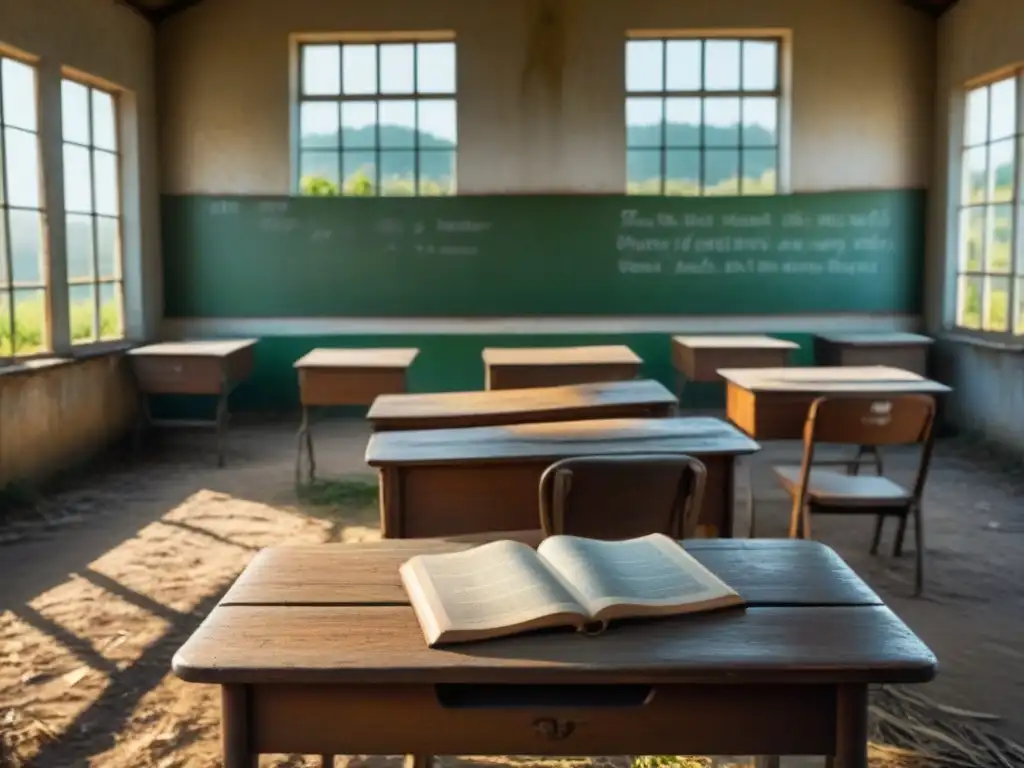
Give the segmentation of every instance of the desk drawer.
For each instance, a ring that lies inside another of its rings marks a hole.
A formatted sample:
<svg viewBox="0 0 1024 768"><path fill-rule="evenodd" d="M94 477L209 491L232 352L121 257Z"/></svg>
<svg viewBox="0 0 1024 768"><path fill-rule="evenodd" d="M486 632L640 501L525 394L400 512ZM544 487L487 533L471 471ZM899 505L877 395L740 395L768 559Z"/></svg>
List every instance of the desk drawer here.
<svg viewBox="0 0 1024 768"><path fill-rule="evenodd" d="M674 686L518 686L514 685L406 686L266 685L253 686L253 735L260 753L400 754L407 753L460 754L610 755L623 754L832 754L835 736L836 688L828 686L712 685Z"/></svg>
<svg viewBox="0 0 1024 768"><path fill-rule="evenodd" d="M210 395L218 394L222 391L225 362L220 358L209 357L131 356L132 365L140 390L148 394L177 394Z"/></svg>

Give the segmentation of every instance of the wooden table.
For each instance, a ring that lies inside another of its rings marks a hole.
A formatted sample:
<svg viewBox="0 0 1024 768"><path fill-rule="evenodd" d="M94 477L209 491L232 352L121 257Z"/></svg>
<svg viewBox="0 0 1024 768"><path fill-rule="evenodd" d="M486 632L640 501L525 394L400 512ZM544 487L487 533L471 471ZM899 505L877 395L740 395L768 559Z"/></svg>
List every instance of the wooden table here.
<svg viewBox="0 0 1024 768"><path fill-rule="evenodd" d="M602 346L518 348L485 348L482 354L485 367L485 387L489 390L553 386L636 379L639 375L642 360L626 345Z"/></svg>
<svg viewBox="0 0 1024 768"><path fill-rule="evenodd" d="M615 455L658 452L681 452L700 458L707 467L707 485L699 522L704 536L732 536L734 458L760 450L758 444L722 420L710 418L665 418L661 419L615 419L526 424L458 429L379 432L371 437L366 452L366 462L379 470L382 536L389 538L411 538L539 528L539 479L545 469L559 459L583 455ZM627 509L594 509L595 530L603 517L630 514Z"/></svg>
<svg viewBox="0 0 1024 768"><path fill-rule="evenodd" d="M293 364L298 373L302 419L297 435L296 484L300 481L304 444L308 455L308 478L311 482L315 477L315 456L312 439L312 414L314 408L353 405L370 405L378 396L407 392L407 371L419 353L416 348L364 348L360 349L318 348L309 352Z"/></svg>
<svg viewBox="0 0 1024 768"><path fill-rule="evenodd" d="M927 363L929 350L934 340L930 337L909 333L832 333L815 335L815 360L818 365L858 366L881 365L904 369L923 376L927 376Z"/></svg>
<svg viewBox="0 0 1024 768"><path fill-rule="evenodd" d="M139 390L140 404L136 433L136 444L140 442L143 431L149 426L166 427L214 427L217 437L218 466L223 467L225 463L225 436L229 419L228 400L233 389L250 375L253 367L253 350L257 339L237 340L166 342L133 349L128 352ZM200 395L218 397L214 420L182 419L154 419L151 414L149 399L150 395Z"/></svg>
<svg viewBox="0 0 1024 768"><path fill-rule="evenodd" d="M503 425L533 422L568 421L599 418L666 417L674 414L678 403L676 397L660 383L652 380L633 380L552 387L398 395L383 395L375 400L367 415L375 431L430 429Z"/></svg>
<svg viewBox="0 0 1024 768"><path fill-rule="evenodd" d="M690 541L687 550L740 593L748 602L747 609L646 622L622 623L596 638L569 632L530 635L429 650L398 578L398 566L415 553L454 551L466 546L435 540L279 547L261 552L173 659L174 671L187 682L221 685L224 764L227 768L253 768L260 753L318 754L328 766L334 754L418 755L411 764L425 766L429 755L812 754L834 756L834 768L867 768L868 685L888 683L923 683L935 676L936 657L828 547L812 541Z"/></svg>
<svg viewBox="0 0 1024 768"><path fill-rule="evenodd" d="M685 382L716 382L721 380L717 369L724 368L773 368L786 366L793 351L800 348L797 343L763 335L741 336L719 335L700 335L696 336L674 336L671 341L673 365L677 372L677 395L681 397Z"/></svg>

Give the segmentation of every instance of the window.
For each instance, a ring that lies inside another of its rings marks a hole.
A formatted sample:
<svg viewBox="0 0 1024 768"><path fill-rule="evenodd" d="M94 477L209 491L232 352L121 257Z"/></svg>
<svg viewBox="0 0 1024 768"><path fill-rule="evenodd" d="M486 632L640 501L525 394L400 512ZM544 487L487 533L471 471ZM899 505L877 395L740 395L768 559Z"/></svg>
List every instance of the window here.
<svg viewBox="0 0 1024 768"><path fill-rule="evenodd" d="M65 78L62 82L62 115L66 246L70 331L72 344L124 338L121 244L121 210L119 188L120 158L118 150L117 100L112 93Z"/></svg>
<svg viewBox="0 0 1024 768"><path fill-rule="evenodd" d="M780 44L779 39L666 38L628 40L626 46L627 191L631 194L678 195L760 195L777 193L779 160Z"/></svg>
<svg viewBox="0 0 1024 768"><path fill-rule="evenodd" d="M436 41L348 42L337 44L305 43L300 45L298 175L300 193L310 195L396 196L401 195L454 195L457 142L455 42L448 40Z"/></svg>
<svg viewBox="0 0 1024 768"><path fill-rule="evenodd" d="M37 115L36 71L32 66L10 58L0 57L0 356L8 357L34 354L45 350L51 345L47 322L48 306L46 291L47 270L45 263L44 213Z"/></svg>
<svg viewBox="0 0 1024 768"><path fill-rule="evenodd" d="M1021 213L1018 174L1019 140L1023 131L1018 106L1018 95L1021 73L969 90L967 94L961 172L961 186L958 223L956 325L961 328L988 332L1024 334L1024 265L1015 234L1021 222Z"/></svg>

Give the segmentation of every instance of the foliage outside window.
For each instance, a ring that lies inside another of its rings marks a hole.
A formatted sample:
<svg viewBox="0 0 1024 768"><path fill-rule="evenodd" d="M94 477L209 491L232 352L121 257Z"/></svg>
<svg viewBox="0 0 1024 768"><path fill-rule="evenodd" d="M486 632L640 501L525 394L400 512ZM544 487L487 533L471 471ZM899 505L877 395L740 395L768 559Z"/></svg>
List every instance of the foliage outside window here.
<svg viewBox="0 0 1024 768"><path fill-rule="evenodd" d="M34 67L11 58L0 57L0 356L7 357L29 355L47 350L51 343L48 329L47 272L45 265L44 211L38 128L36 71Z"/></svg>
<svg viewBox="0 0 1024 768"><path fill-rule="evenodd" d="M117 101L112 93L65 78L62 83L62 118L67 270L71 342L78 343L124 338L121 242L121 211L119 187L120 159L118 147Z"/></svg>
<svg viewBox="0 0 1024 768"><path fill-rule="evenodd" d="M631 194L708 196L717 195L764 195L778 192L779 145L780 61L781 41L771 38L637 38L626 42L626 75L627 191Z"/></svg>
<svg viewBox="0 0 1024 768"><path fill-rule="evenodd" d="M961 187L958 222L956 326L975 331L1024 334L1024 258L1017 244L1016 231L1021 221L1019 185L1019 143L1022 132L1018 95L1021 73L967 91L961 174Z"/></svg>
<svg viewBox="0 0 1024 768"><path fill-rule="evenodd" d="M457 139L455 43L451 40L370 42L304 43L300 45L298 176L301 195L400 196L450 195L455 194Z"/></svg>

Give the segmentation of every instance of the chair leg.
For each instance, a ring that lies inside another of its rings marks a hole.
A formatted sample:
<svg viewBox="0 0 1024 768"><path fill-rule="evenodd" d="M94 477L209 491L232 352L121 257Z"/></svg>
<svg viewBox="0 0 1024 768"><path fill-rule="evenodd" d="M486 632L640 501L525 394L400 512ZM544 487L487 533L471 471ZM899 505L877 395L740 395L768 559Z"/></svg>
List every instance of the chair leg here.
<svg viewBox="0 0 1024 768"><path fill-rule="evenodd" d="M903 544L909 516L913 510L908 510L905 514L901 516L899 522L893 546L893 557L901 557L903 553Z"/></svg>
<svg viewBox="0 0 1024 768"><path fill-rule="evenodd" d="M913 511L915 526L916 572L915 575L915 596L920 596L923 592L924 564L924 550L925 546L924 541L922 509L918 504Z"/></svg>
<svg viewBox="0 0 1024 768"><path fill-rule="evenodd" d="M794 498L791 513L791 517L789 531L789 538L798 538L800 533L800 529L801 511L797 500Z"/></svg>
<svg viewBox="0 0 1024 768"><path fill-rule="evenodd" d="M876 518L874 532L870 552L871 555L877 555L883 530L883 526L885 518L885 515L877 515Z"/></svg>
<svg viewBox="0 0 1024 768"><path fill-rule="evenodd" d="M812 539L811 516L811 512L810 505L805 503L801 511L802 519L802 525L801 538L806 539Z"/></svg>

